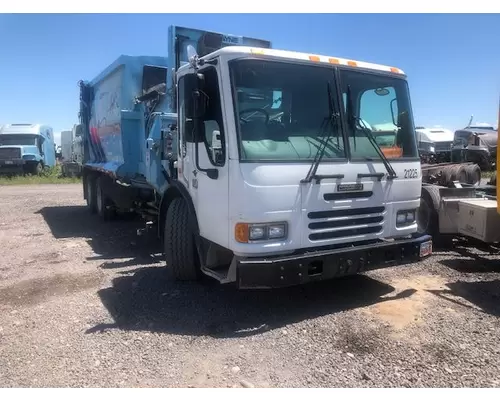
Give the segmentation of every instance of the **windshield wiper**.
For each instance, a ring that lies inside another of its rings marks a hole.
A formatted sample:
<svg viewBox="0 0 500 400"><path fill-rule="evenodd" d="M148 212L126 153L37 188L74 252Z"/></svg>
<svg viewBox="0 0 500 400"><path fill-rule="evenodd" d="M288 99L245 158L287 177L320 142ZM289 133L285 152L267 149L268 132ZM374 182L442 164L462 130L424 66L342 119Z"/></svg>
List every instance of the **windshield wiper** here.
<svg viewBox="0 0 500 400"><path fill-rule="evenodd" d="M359 124L369 141L372 145L376 151L383 163L388 173L387 179L393 179L397 178L397 175L386 156L384 154L378 145L375 139L371 130L367 127L362 119L354 114L353 109L351 89L350 85L347 86L347 98L348 108L347 115L348 123L351 127L355 138L356 127L356 123L360 123ZM366 174L363 176L367 176Z"/></svg>
<svg viewBox="0 0 500 400"><path fill-rule="evenodd" d="M319 129L320 131L319 135L323 135L322 134L327 126L330 125L330 129L328 129L327 137L323 141L317 151L314 158L313 162L310 167L308 173L305 178L301 180L301 183L310 183L314 177L318 181L324 178L335 178L340 179L345 176L341 174L320 176L316 174L317 169L325 152L328 143L334 131L337 124L334 124L334 121L337 122L340 114L334 112L332 96L330 83L328 81L327 86L328 102L329 112L329 116L323 120Z"/></svg>

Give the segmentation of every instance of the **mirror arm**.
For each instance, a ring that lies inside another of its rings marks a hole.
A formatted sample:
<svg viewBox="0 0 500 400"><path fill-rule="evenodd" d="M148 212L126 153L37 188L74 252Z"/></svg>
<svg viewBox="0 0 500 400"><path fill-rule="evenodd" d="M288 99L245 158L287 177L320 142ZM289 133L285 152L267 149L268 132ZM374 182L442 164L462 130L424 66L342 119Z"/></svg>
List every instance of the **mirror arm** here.
<svg viewBox="0 0 500 400"><path fill-rule="evenodd" d="M202 172L205 172L209 178L214 180L218 179L218 169L214 168L205 169L200 166L199 163L199 144L198 140L196 140L195 145L195 164L197 169Z"/></svg>

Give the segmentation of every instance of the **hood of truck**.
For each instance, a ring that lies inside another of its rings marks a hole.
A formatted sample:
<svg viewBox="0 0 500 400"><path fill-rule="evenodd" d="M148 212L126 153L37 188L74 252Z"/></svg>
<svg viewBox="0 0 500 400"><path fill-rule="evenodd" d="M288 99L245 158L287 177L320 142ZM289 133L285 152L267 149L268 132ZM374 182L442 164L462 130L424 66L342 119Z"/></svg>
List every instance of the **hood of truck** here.
<svg viewBox="0 0 500 400"><path fill-rule="evenodd" d="M42 159L37 146L24 146L6 145L4 146L0 146L0 159L18 159L22 158L27 159L39 160Z"/></svg>
<svg viewBox="0 0 500 400"><path fill-rule="evenodd" d="M309 183L299 183L307 174L310 164L271 163L267 164L243 163L233 169L230 186L230 212L231 224L230 231L234 231L234 225L239 222L256 223L268 223L286 221L288 225L288 236L285 241L254 244L241 244L233 242L235 252L242 255L250 252L287 252L295 249L350 244L357 242L402 236L413 233L416 229L415 224L402 228L397 228L395 219L397 210L414 210L419 206L421 186L420 163L414 161L391 163L398 177L391 181L384 176L380 182L376 177L359 178L357 174L388 173L381 162L359 163L321 163L317 171L317 175L342 174L345 178L337 179L325 179L317 183L314 179Z"/></svg>

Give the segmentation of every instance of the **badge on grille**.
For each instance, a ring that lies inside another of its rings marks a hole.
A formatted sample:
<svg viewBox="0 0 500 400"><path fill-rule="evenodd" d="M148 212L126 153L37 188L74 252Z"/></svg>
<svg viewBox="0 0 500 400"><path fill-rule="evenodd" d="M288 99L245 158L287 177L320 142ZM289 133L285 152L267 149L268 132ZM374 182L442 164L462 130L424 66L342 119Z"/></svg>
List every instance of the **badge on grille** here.
<svg viewBox="0 0 500 400"><path fill-rule="evenodd" d="M354 184L339 184L337 187L337 191L341 192L356 191L362 191L364 187L365 186L361 183L358 183Z"/></svg>

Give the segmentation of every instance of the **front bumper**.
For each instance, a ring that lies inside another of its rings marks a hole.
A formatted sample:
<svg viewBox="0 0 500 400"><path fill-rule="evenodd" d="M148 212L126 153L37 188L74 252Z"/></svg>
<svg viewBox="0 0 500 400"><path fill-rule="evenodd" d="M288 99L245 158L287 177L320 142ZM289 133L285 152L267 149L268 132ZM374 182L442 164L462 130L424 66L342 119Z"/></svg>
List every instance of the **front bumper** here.
<svg viewBox="0 0 500 400"><path fill-rule="evenodd" d="M389 267L418 261L429 256L432 252L432 238L428 234L417 238L374 243L360 246L324 250L308 251L288 256L259 258L242 258L237 260L237 284L240 289L252 289L275 288L305 284L311 282L337 278L348 275L353 275L361 272Z"/></svg>
<svg viewBox="0 0 500 400"><path fill-rule="evenodd" d="M26 160L22 159L12 159L10 160L0 160L0 166L5 166L9 167L12 166L21 166L25 164L26 162Z"/></svg>
<svg viewBox="0 0 500 400"><path fill-rule="evenodd" d="M10 160L0 160L0 173L17 173L22 172L24 167L26 163L24 159L14 159Z"/></svg>

